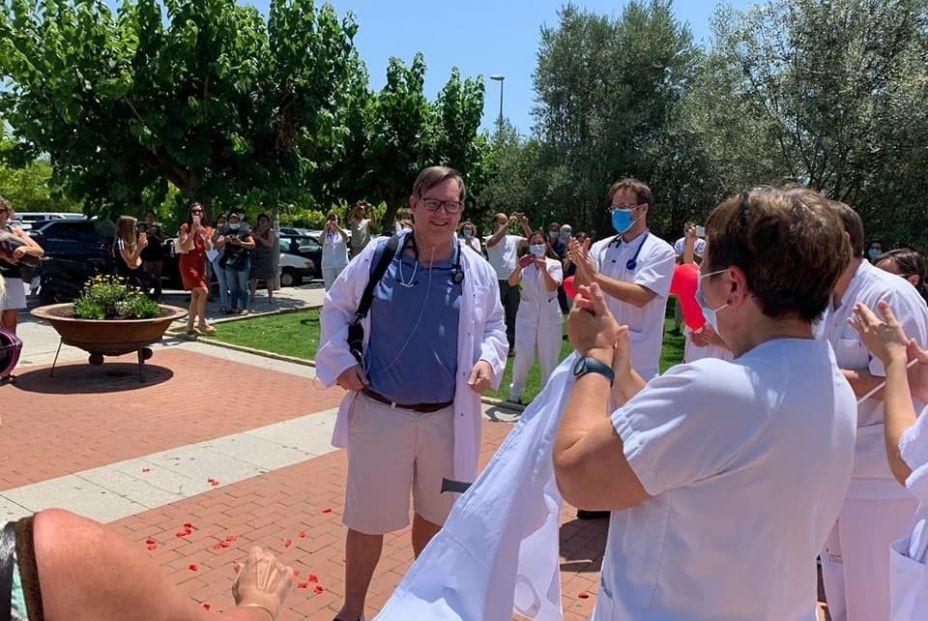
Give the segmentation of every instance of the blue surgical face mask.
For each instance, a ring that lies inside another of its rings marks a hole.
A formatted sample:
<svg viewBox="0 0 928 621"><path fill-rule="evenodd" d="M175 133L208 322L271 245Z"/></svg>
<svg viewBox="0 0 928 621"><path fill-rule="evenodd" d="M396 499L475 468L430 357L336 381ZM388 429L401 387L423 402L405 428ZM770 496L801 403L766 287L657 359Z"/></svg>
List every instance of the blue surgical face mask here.
<svg viewBox="0 0 928 621"><path fill-rule="evenodd" d="M728 307L727 303L715 309L708 307L701 286L702 281L704 278L725 272L727 269L718 270L705 274L700 274L698 282L695 297L696 302L700 307L707 324L721 337L721 334L718 327L718 320L717 313L722 310Z"/></svg>
<svg viewBox="0 0 928 621"><path fill-rule="evenodd" d="M543 257L545 254L545 249L546 251L545 245L541 244L535 244L537 245L532 245L528 248L533 256L538 257Z"/></svg>
<svg viewBox="0 0 928 621"><path fill-rule="evenodd" d="M637 220L631 216L634 209L615 209L611 211L612 224L614 229L618 234L623 234L632 228Z"/></svg>
<svg viewBox="0 0 928 621"><path fill-rule="evenodd" d="M470 229L463 229L462 232L463 236L468 239L472 237L473 233L474 232Z"/></svg>
<svg viewBox="0 0 928 621"><path fill-rule="evenodd" d="M874 260L880 256L881 252L880 250L875 248L872 248L868 250L868 257L872 260Z"/></svg>
<svg viewBox="0 0 928 621"><path fill-rule="evenodd" d="M569 241L571 237L572 231L563 231L559 233L560 241L565 242Z"/></svg>
<svg viewBox="0 0 928 621"><path fill-rule="evenodd" d="M559 234L558 230L549 230L548 234L550 239L554 240L558 238L558 234Z"/></svg>

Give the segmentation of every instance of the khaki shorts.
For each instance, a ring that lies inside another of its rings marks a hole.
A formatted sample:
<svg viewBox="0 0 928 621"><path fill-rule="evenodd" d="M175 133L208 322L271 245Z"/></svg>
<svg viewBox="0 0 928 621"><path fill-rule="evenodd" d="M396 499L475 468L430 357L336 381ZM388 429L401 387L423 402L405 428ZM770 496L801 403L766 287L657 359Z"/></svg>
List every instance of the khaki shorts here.
<svg viewBox="0 0 928 621"><path fill-rule="evenodd" d="M431 523L442 525L447 517L457 494L441 492L442 478L453 478L453 406L431 413L420 413L389 406L359 394L354 401L349 417L348 470L344 524L352 530L371 535L384 534L405 528L409 523L409 498L412 491L415 513Z"/></svg>

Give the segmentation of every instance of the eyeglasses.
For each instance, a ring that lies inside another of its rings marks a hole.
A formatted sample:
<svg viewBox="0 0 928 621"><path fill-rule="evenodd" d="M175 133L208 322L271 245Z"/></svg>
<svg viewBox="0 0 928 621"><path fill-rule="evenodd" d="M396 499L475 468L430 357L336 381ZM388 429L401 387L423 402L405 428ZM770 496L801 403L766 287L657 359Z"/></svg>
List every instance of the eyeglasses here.
<svg viewBox="0 0 928 621"><path fill-rule="evenodd" d="M639 204L620 204L618 205L613 205L608 208L608 210L610 213L617 210L629 210L638 208Z"/></svg>
<svg viewBox="0 0 928 621"><path fill-rule="evenodd" d="M425 198L420 200L425 209L430 212L435 212L439 210L443 206L447 214L456 214L463 210L464 204L460 201L444 201L432 198Z"/></svg>

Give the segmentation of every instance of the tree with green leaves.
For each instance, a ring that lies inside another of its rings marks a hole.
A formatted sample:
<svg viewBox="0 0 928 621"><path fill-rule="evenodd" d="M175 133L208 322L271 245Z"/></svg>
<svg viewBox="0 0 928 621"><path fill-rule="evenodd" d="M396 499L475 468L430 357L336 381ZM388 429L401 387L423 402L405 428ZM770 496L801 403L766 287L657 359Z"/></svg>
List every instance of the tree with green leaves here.
<svg viewBox="0 0 928 621"><path fill-rule="evenodd" d="M924 221L928 158L928 6L927 0L835 0L831 2L776 0L741 13L722 10L715 21L716 39L688 101L690 117L703 139L703 152L712 162L722 185L728 192L756 183L793 179L854 206L862 214L870 237L885 237L887 242L928 244Z"/></svg>
<svg viewBox="0 0 928 621"><path fill-rule="evenodd" d="M339 19L329 4L318 9L312 0L271 0L267 22L254 7L240 6L233 0L124 1L114 14L101 0L3 0L0 4L0 68L6 83L0 94L0 114L11 124L16 145L6 153L10 163L23 165L47 153L57 182L92 210L130 210L147 196L163 197L171 183L185 199L234 205L256 190L271 202L304 192L338 132L334 124L345 86L358 66L353 40L357 28L351 18Z"/></svg>
<svg viewBox="0 0 928 621"><path fill-rule="evenodd" d="M550 218L562 220L569 214L572 221L593 225L601 234L610 231L604 201L609 184L624 175L632 175L649 182L660 177L662 165L678 165L666 157L667 130L675 109L699 58L688 29L673 16L669 0L629 3L618 20L587 12L569 4L559 11L557 28L543 27L534 80L539 102L535 113L538 137L541 141L540 166L550 173L548 188L538 199L550 209ZM658 203L664 203L663 188L654 185Z"/></svg>

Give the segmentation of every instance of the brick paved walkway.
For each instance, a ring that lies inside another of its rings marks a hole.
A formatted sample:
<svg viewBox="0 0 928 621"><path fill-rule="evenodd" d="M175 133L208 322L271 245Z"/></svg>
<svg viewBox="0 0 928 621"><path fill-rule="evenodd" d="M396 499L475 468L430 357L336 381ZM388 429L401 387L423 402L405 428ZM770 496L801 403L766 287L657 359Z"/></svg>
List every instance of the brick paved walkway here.
<svg viewBox="0 0 928 621"><path fill-rule="evenodd" d="M7 466L0 471L0 492L15 487L22 490L52 478L213 439L311 415L329 415L341 398L341 390L320 390L313 386L308 369L298 367L287 373L252 365L255 357L242 356L242 362L227 360L228 352L213 356L174 347L158 349L148 369L148 383L138 384L132 356L109 360L100 368L82 362L62 365L50 379L47 367L31 366L20 369L18 385L0 388L0 448ZM341 523L346 462L345 451L336 451L235 483L222 484L199 494L112 522L113 529L138 544L170 579L198 603L220 609L231 606L232 563L255 543L276 551L300 572L299 583L281 620L329 621L340 606L343 589L344 528ZM592 610L605 538L605 522L577 522L568 507L562 517L565 620L587 619ZM371 589L369 615L383 604L412 562L408 530L386 537L385 550ZM482 453L485 464L512 427L510 423L485 421ZM202 473L222 481L222 472ZM91 509L96 499L87 497L86 506ZM193 525L186 535L184 524Z"/></svg>

